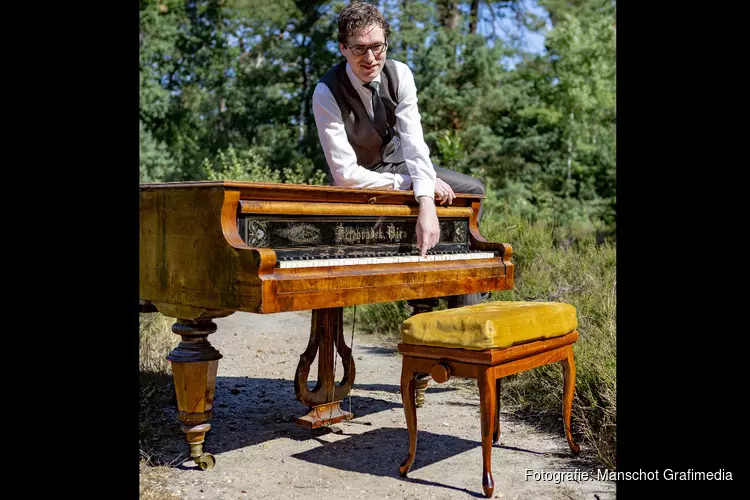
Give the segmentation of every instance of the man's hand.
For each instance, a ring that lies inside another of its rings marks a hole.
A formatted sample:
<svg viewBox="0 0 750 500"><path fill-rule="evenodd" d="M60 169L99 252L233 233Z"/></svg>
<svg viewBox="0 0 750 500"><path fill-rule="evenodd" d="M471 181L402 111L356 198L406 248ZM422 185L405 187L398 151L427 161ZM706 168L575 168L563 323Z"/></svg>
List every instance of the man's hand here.
<svg viewBox="0 0 750 500"><path fill-rule="evenodd" d="M436 177L435 186L435 199L439 201L441 205L445 205L447 203L449 206L455 198L455 194L451 187L446 183L440 179Z"/></svg>
<svg viewBox="0 0 750 500"><path fill-rule="evenodd" d="M420 251L421 256L424 257L429 249L434 247L438 243L440 235L440 229L435 207L434 200L426 196L420 196L418 199L420 207L416 225L417 242L417 246Z"/></svg>

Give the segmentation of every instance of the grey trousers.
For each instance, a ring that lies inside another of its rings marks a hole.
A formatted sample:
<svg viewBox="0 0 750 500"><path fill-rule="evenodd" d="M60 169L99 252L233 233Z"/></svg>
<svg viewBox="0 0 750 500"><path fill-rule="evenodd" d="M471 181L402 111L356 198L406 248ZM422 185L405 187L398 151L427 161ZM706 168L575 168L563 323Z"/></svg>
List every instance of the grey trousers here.
<svg viewBox="0 0 750 500"><path fill-rule="evenodd" d="M436 172L436 176L447 184L453 189L454 193L485 194L485 188L483 183L472 177L464 174L439 167L434 167ZM445 297L447 301L447 308L455 308L467 305L473 305L482 302L481 292L472 294L458 295ZM404 175L410 174L404 161L400 163L382 163L371 170L382 173L386 172ZM416 311L426 307L430 308L437 305L436 299L414 299L406 302ZM483 208L481 204L478 215L477 224L481 221L482 211Z"/></svg>
<svg viewBox="0 0 750 500"><path fill-rule="evenodd" d="M485 187L482 182L470 176L464 174L439 167L434 167L436 172L436 176L447 184L453 189L454 193L485 194ZM385 172L403 175L410 175L405 162L399 163L382 163L371 170L381 173ZM484 208L481 204L478 216L477 223L481 222L482 209Z"/></svg>

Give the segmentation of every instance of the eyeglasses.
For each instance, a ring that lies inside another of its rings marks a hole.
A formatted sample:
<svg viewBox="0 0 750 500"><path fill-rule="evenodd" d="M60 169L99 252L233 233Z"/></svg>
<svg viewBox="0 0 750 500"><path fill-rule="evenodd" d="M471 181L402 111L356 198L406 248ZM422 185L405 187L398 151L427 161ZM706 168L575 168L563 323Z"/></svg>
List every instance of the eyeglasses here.
<svg viewBox="0 0 750 500"><path fill-rule="evenodd" d="M384 52L387 48L387 43L377 43L372 45L360 46L348 46L354 55L359 56L366 54L368 50L372 50L374 56L377 56Z"/></svg>

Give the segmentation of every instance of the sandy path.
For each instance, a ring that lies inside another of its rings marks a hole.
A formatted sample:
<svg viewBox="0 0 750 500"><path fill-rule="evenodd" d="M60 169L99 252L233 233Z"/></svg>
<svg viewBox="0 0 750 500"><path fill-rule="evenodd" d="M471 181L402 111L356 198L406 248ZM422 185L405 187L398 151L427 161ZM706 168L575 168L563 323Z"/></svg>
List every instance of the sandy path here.
<svg viewBox="0 0 750 500"><path fill-rule="evenodd" d="M475 381L452 379L441 386L430 382L424 407L418 410L419 441L416 459L408 478L398 476L398 466L407 453L408 439L399 390L400 362L394 343L373 335L355 334L354 352L357 374L350 405L357 418L353 422L337 424L333 429L313 431L294 425L293 420L308 410L294 398L293 374L309 337L310 312L258 315L239 313L217 320L218 331L208 339L224 356L219 365L212 431L208 433L205 450L214 454L218 463L212 471L201 471L191 460L174 467L141 467L141 482L151 491L161 490L185 499L267 499L304 497L310 499L354 496L360 500L389 498L424 499L483 498L481 484L481 462L479 399ZM578 459L571 456L561 428L559 434L542 433L502 412L500 444L493 448L493 471L496 498L517 499L610 499L616 497L614 483L594 480L560 482L526 480L526 468L536 472L591 471L595 477L597 466L586 446ZM175 422L173 432L158 444L159 458L179 464L186 456L187 446ZM176 409L170 407L163 410L176 420ZM344 333L349 344L352 331L347 327ZM311 378L317 373L317 363L311 369Z"/></svg>

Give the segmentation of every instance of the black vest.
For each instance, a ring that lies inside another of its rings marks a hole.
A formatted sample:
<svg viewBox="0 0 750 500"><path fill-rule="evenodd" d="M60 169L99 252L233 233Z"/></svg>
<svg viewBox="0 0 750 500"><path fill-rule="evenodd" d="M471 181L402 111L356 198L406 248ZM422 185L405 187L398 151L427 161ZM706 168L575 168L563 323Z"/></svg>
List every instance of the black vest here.
<svg viewBox="0 0 750 500"><path fill-rule="evenodd" d="M386 59L381 75L378 90L384 105L389 132L385 142L380 136L373 125L359 95L353 86L346 72L346 60L331 69L319 80L329 88L335 99L341 112L348 140L354 150L359 164L371 170L382 162L397 163L404 161L400 145L400 140L395 129L396 121L395 110L398 103L397 95L398 81L395 65L392 60Z"/></svg>

